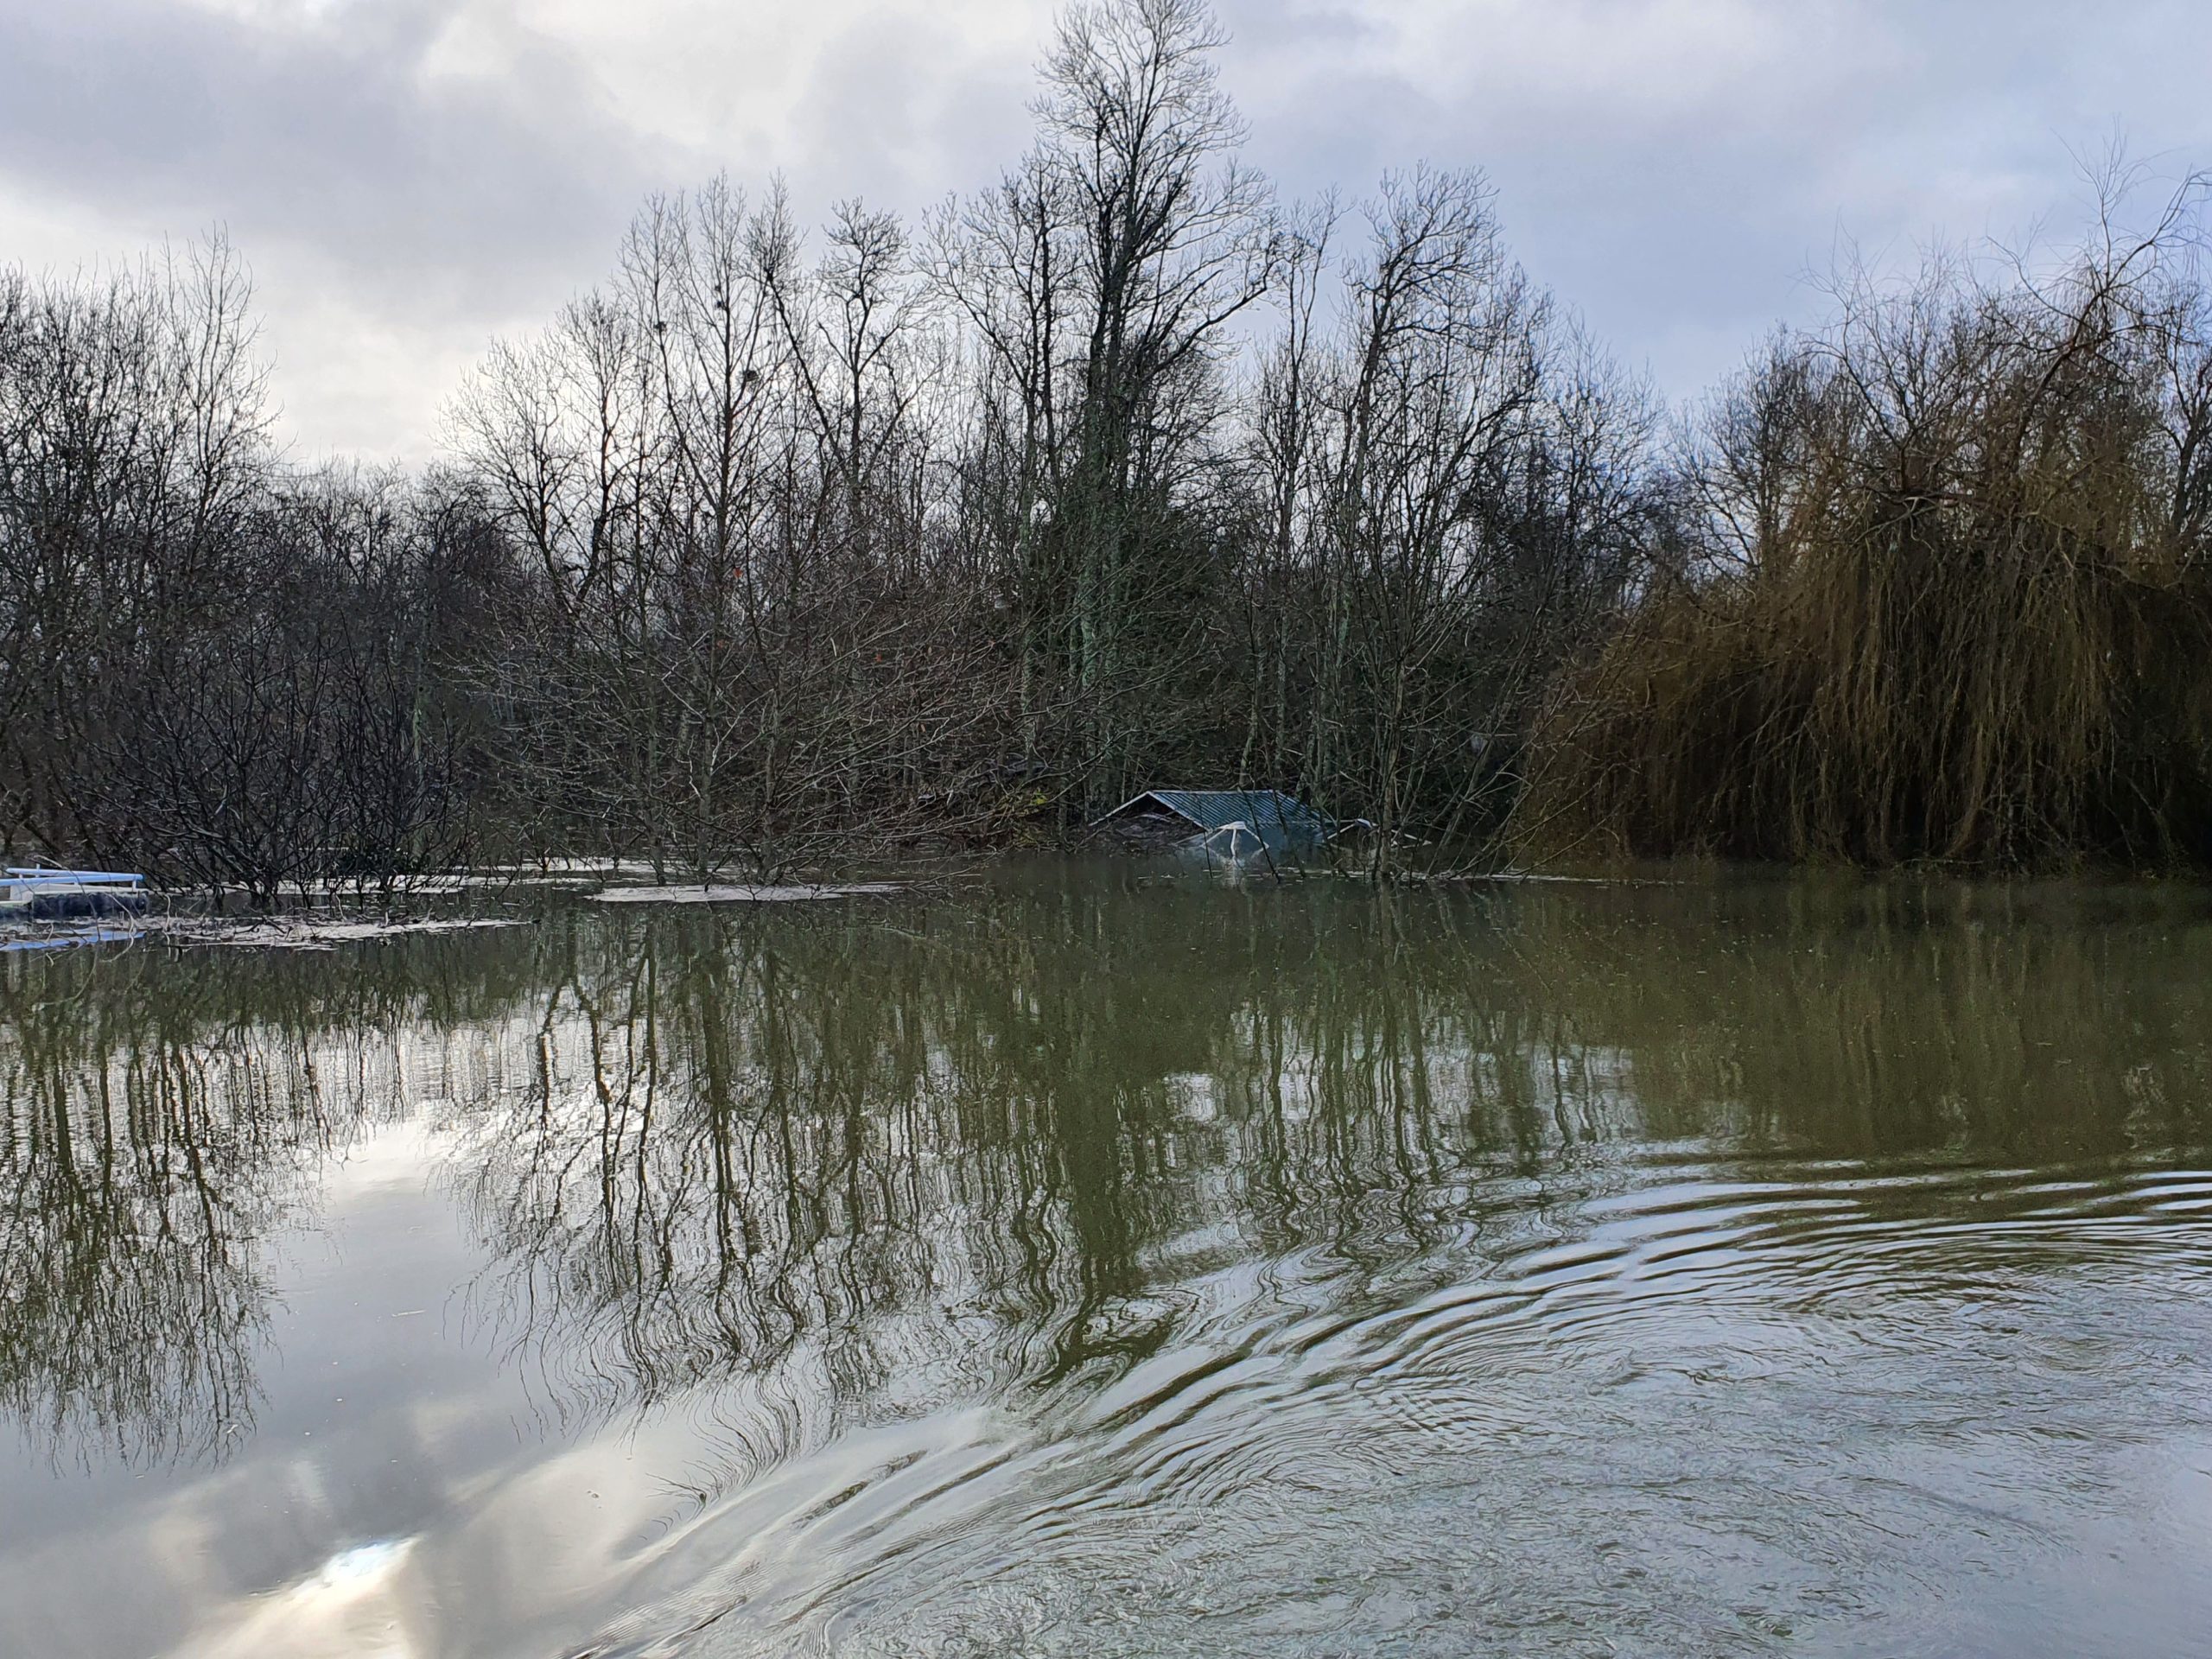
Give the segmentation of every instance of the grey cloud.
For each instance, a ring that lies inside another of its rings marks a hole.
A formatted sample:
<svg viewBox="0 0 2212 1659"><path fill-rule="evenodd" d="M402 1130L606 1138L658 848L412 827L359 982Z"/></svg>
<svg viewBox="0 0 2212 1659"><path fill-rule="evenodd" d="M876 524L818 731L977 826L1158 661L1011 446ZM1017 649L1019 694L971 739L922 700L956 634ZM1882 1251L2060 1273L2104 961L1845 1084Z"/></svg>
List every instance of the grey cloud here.
<svg viewBox="0 0 2212 1659"><path fill-rule="evenodd" d="M500 305L552 263L582 276L605 262L612 236L645 187L682 169L684 159L621 125L599 107L589 81L550 49L524 55L519 73L498 82L423 73L425 57L457 9L455 0L384 0L296 26L273 28L156 0L78 0L59 4L10 3L0 59L0 176L18 188L189 232L213 221L227 224L250 251L273 240L307 245L352 281L405 309L428 297L450 306Z"/></svg>
<svg viewBox="0 0 2212 1659"><path fill-rule="evenodd" d="M789 154L777 162L793 179L801 213L818 218L830 202L856 194L912 214L952 192L966 193L990 183L1029 141L1028 100L1033 90L1026 65L975 56L957 33L940 23L893 17L850 29L828 43L796 111Z"/></svg>
<svg viewBox="0 0 2212 1659"><path fill-rule="evenodd" d="M1026 50L971 35L973 16L752 0L737 11L631 1L590 21L633 70L621 105L602 94L587 48L557 36L559 10L494 0L345 0L272 28L168 0L0 0L0 200L66 201L92 221L191 231L225 221L289 311L282 386L305 432L420 453L459 351L534 317L608 270L618 232L647 190L691 185L724 165L750 188L782 168L807 219L855 193L909 211L988 182L1027 142L1027 69L1046 47L1046 10L1024 0L1037 36ZM1524 260L1630 362L1649 360L1666 391L1687 395L1735 362L1777 318L1809 318L1821 303L1802 280L1841 235L1904 253L1929 237L2013 232L2082 194L2070 146L2093 146L2116 126L2169 168L2212 160L2212 111L2198 85L2212 51L2212 9L2182 0L2109 0L2088 18L2072 0L1220 0L1233 40L1222 67L1251 123L1251 156L1293 197L1335 183L1356 199L1387 168L1421 161L1484 167L1497 184L1508 235ZM473 27L501 31L496 67L480 77L428 73L443 31L465 12ZM755 123L736 92L716 104L719 67L799 91ZM341 291L319 308L300 291L321 281Z"/></svg>
<svg viewBox="0 0 2212 1659"><path fill-rule="evenodd" d="M2212 9L2162 0L2106 5L2088 33L2079 5L2040 0L2003 5L1900 0L1751 8L1686 0L1666 5L1562 0L1555 6L1476 3L1456 9L1442 41L1421 54L1286 47L1268 0L1224 0L1246 66L1238 79L1261 156L1293 194L1334 182L1362 194L1382 170L1417 160L1483 167L1500 189L1500 210L1516 251L1630 361L1649 360L1665 391L1687 396L1741 359L1777 319L1810 320L1826 303L1808 282L1842 238L1904 257L1929 238L2017 234L2044 214L2062 233L2084 197L2075 153L2121 128L2136 152L2177 166L2212 162L2212 118L2195 85L2212 52ZM1578 23L1599 43L1638 37L1651 53L1623 86L1618 63L1582 74L1555 43ZM1741 60L1716 71L1709 48L1755 35Z"/></svg>
<svg viewBox="0 0 2212 1659"><path fill-rule="evenodd" d="M1270 5L1259 0L1236 0L1217 8L1233 33L1233 50L1253 54L1280 54L1317 47L1327 49L1373 38L1377 29L1375 21L1349 6L1303 0L1281 0Z"/></svg>
<svg viewBox="0 0 2212 1659"><path fill-rule="evenodd" d="M899 20L883 28L853 31L830 44L798 109L792 155L782 163L806 181L811 194L839 198L855 195L903 201L921 193L916 173L928 114L923 105L934 87L913 68L934 57L941 63L957 54L957 39L936 38ZM810 200L802 209L811 212L818 205Z"/></svg>

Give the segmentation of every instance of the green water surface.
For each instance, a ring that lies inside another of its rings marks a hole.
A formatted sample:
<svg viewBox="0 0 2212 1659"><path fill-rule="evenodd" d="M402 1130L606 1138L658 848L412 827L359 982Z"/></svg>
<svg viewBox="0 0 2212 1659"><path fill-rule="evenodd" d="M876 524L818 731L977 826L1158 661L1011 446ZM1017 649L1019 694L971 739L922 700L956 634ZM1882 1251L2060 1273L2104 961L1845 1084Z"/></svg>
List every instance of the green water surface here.
<svg viewBox="0 0 2212 1659"><path fill-rule="evenodd" d="M1040 864L836 902L705 908L515 900L526 925L287 951L114 945L0 960L0 1654L30 1656L1286 1655L2202 1655L2212 1647L2212 894L2195 888L1724 880L1502 884L1455 893L1154 880L1132 866Z"/></svg>

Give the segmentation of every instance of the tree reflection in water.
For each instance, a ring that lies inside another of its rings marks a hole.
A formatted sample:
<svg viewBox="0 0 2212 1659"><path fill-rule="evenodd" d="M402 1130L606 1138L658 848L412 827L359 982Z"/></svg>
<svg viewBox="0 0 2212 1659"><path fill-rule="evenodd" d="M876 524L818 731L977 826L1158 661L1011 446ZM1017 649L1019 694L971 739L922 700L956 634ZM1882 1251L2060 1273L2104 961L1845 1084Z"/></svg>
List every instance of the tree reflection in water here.
<svg viewBox="0 0 2212 1659"><path fill-rule="evenodd" d="M475 1305L537 1358L563 1416L653 1406L704 1383L742 1382L716 1406L727 1465L698 1476L702 1492L737 1485L852 1421L1094 1390L1185 1335L1208 1275L1262 1262L1285 1294L1354 1318L1590 1232L1594 1201L1650 1181L1649 1162L1677 1156L1784 1182L1855 1161L1885 1168L2036 1161L2118 1175L2138 1154L2207 1141L2206 976L2190 962L2202 920L2141 897L1909 887L1522 889L1476 897L1307 890L1198 894L1071 876L924 906L756 917L629 916L544 934L547 995L524 1087L458 1109L453 1170L494 1258ZM2031 1202L1935 1183L1873 1186L1856 1201L1872 1217L1929 1220ZM1783 1206L1771 1226L1814 1225L1827 1211Z"/></svg>
<svg viewBox="0 0 2212 1659"><path fill-rule="evenodd" d="M1850 1166L2064 1165L2102 1179L2149 1151L2207 1142L2207 926L2199 900L2119 892L1876 885L1503 888L1479 894L1377 894L1332 886L1198 892L1061 866L945 898L768 914L551 909L529 931L400 942L320 957L141 954L11 965L0 986L0 1408L62 1456L213 1457L249 1429L272 1304L271 1236L313 1221L328 1160L378 1125L420 1117L487 1258L467 1304L570 1431L713 1386L721 1429L699 1490L724 1491L848 1425L981 1399L1041 1411L1096 1389L1179 1340L1221 1277L1349 1319L1589 1233L1594 1205L1675 1156L1770 1180ZM1936 1183L1878 1185L1852 1201L1897 1221L2012 1201Z"/></svg>
<svg viewBox="0 0 2212 1659"><path fill-rule="evenodd" d="M112 1454L135 1465L219 1458L250 1433L257 1394L257 1358L268 1339L276 1274L269 1257L273 1236L312 1223L327 1166L364 1128L406 1109L402 1056L441 1033L483 1026L487 1010L519 995L513 977L432 944L344 956L128 950L0 963L0 1410L58 1459L86 1461Z"/></svg>

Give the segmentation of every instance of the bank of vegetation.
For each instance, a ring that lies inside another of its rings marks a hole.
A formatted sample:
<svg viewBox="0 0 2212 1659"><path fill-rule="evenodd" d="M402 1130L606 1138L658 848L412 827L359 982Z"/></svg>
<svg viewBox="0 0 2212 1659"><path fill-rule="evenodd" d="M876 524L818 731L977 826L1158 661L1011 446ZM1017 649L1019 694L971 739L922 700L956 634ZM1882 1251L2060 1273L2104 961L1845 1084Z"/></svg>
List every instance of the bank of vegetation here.
<svg viewBox="0 0 2212 1659"><path fill-rule="evenodd" d="M1378 826L1368 855L1387 861L1500 837L1536 852L2018 863L2086 856L2171 863L2212 859L2205 558L2212 385L2196 190L2133 237L2113 218L2070 264L1937 259L1909 287L1847 280L1827 328L1778 336L1740 380L1689 413L1670 414L1512 261L1480 175L1414 167L1357 202L1285 203L1240 159L1243 130L1217 77L1222 36L1201 0L1088 0L1067 12L1043 67L1033 145L990 186L910 224L854 202L813 223L774 185L749 194L726 181L645 205L607 279L530 338L501 344L453 399L442 459L413 474L292 464L276 441L244 268L219 241L94 277L0 276L0 838L9 847L253 890L557 854L633 856L671 873L738 865L772 874L851 857L1057 836L1158 782L1275 787Z"/></svg>
<svg viewBox="0 0 2212 1659"><path fill-rule="evenodd" d="M1782 339L1704 412L1672 467L1685 537L1678 555L1655 560L1606 640L1565 674L1537 729L1527 817L1538 839L1587 837L1615 851L2005 868L2085 856L2136 866L2212 862L2212 321L2199 266L2193 191L2144 235L2105 224L2091 245L2051 271L1936 261L1906 287L1849 276L1827 331Z"/></svg>

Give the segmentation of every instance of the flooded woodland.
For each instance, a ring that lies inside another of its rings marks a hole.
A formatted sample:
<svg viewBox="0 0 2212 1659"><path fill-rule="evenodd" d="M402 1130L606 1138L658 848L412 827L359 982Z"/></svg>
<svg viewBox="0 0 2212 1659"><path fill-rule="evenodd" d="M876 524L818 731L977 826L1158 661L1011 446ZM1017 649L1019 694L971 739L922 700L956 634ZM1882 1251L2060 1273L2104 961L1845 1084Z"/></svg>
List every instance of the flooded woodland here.
<svg viewBox="0 0 2212 1659"><path fill-rule="evenodd" d="M1942 7L1700 9L1261 7L1242 46L1208 0L1068 0L1021 78L963 35L1007 6L836 22L884 60L880 96L799 39L839 8L252 5L18 7L24 156L84 157L0 218L35 238L0 264L0 1659L736 1659L741 1655L2181 1659L2212 1641L2212 180L2164 125L2146 155L2075 149L2079 198L2014 235L2060 94L1972 91L2036 57L2188 63L2183 21L1973 24L1969 75L1906 41ZM673 50L715 113L648 145L601 124L630 52L554 50L584 20ZM1784 210L1831 250L1764 336L1759 219ZM441 398L423 429L333 450L284 411L320 377L352 423ZM1484 65L1502 95L1418 97L1368 55L1396 13L1421 61ZM33 257L100 224L177 232L134 262ZM111 81L159 140L135 161L86 99ZM322 228L289 238L242 188L260 168ZM1693 184L1700 147L1764 157L1758 187ZM1816 95L1756 67L1776 44L1849 79ZM1663 385L1648 365L1727 337L1745 354ZM1320 91L1238 105L1302 51ZM245 248L190 226L238 223L277 260L264 303ZM1611 309L1551 283L1580 257L1617 286ZM1530 126L1523 99L1581 88L1586 115ZM1381 159L1475 112L1503 129ZM218 71L189 67L187 22L226 33ZM328 125L375 153L348 172L312 142ZM769 145L779 107L837 138ZM1878 151L1804 137L1847 111ZM76 200L111 176L131 193L117 220Z"/></svg>
<svg viewBox="0 0 2212 1659"><path fill-rule="evenodd" d="M318 953L130 945L0 957L0 1649L43 1656L1068 1655L2186 1654L2211 1621L2212 893L2196 887L1736 878L1421 889L1154 879L1136 864L1049 860L832 904L607 906L556 893L509 906L524 925L346 942Z"/></svg>

